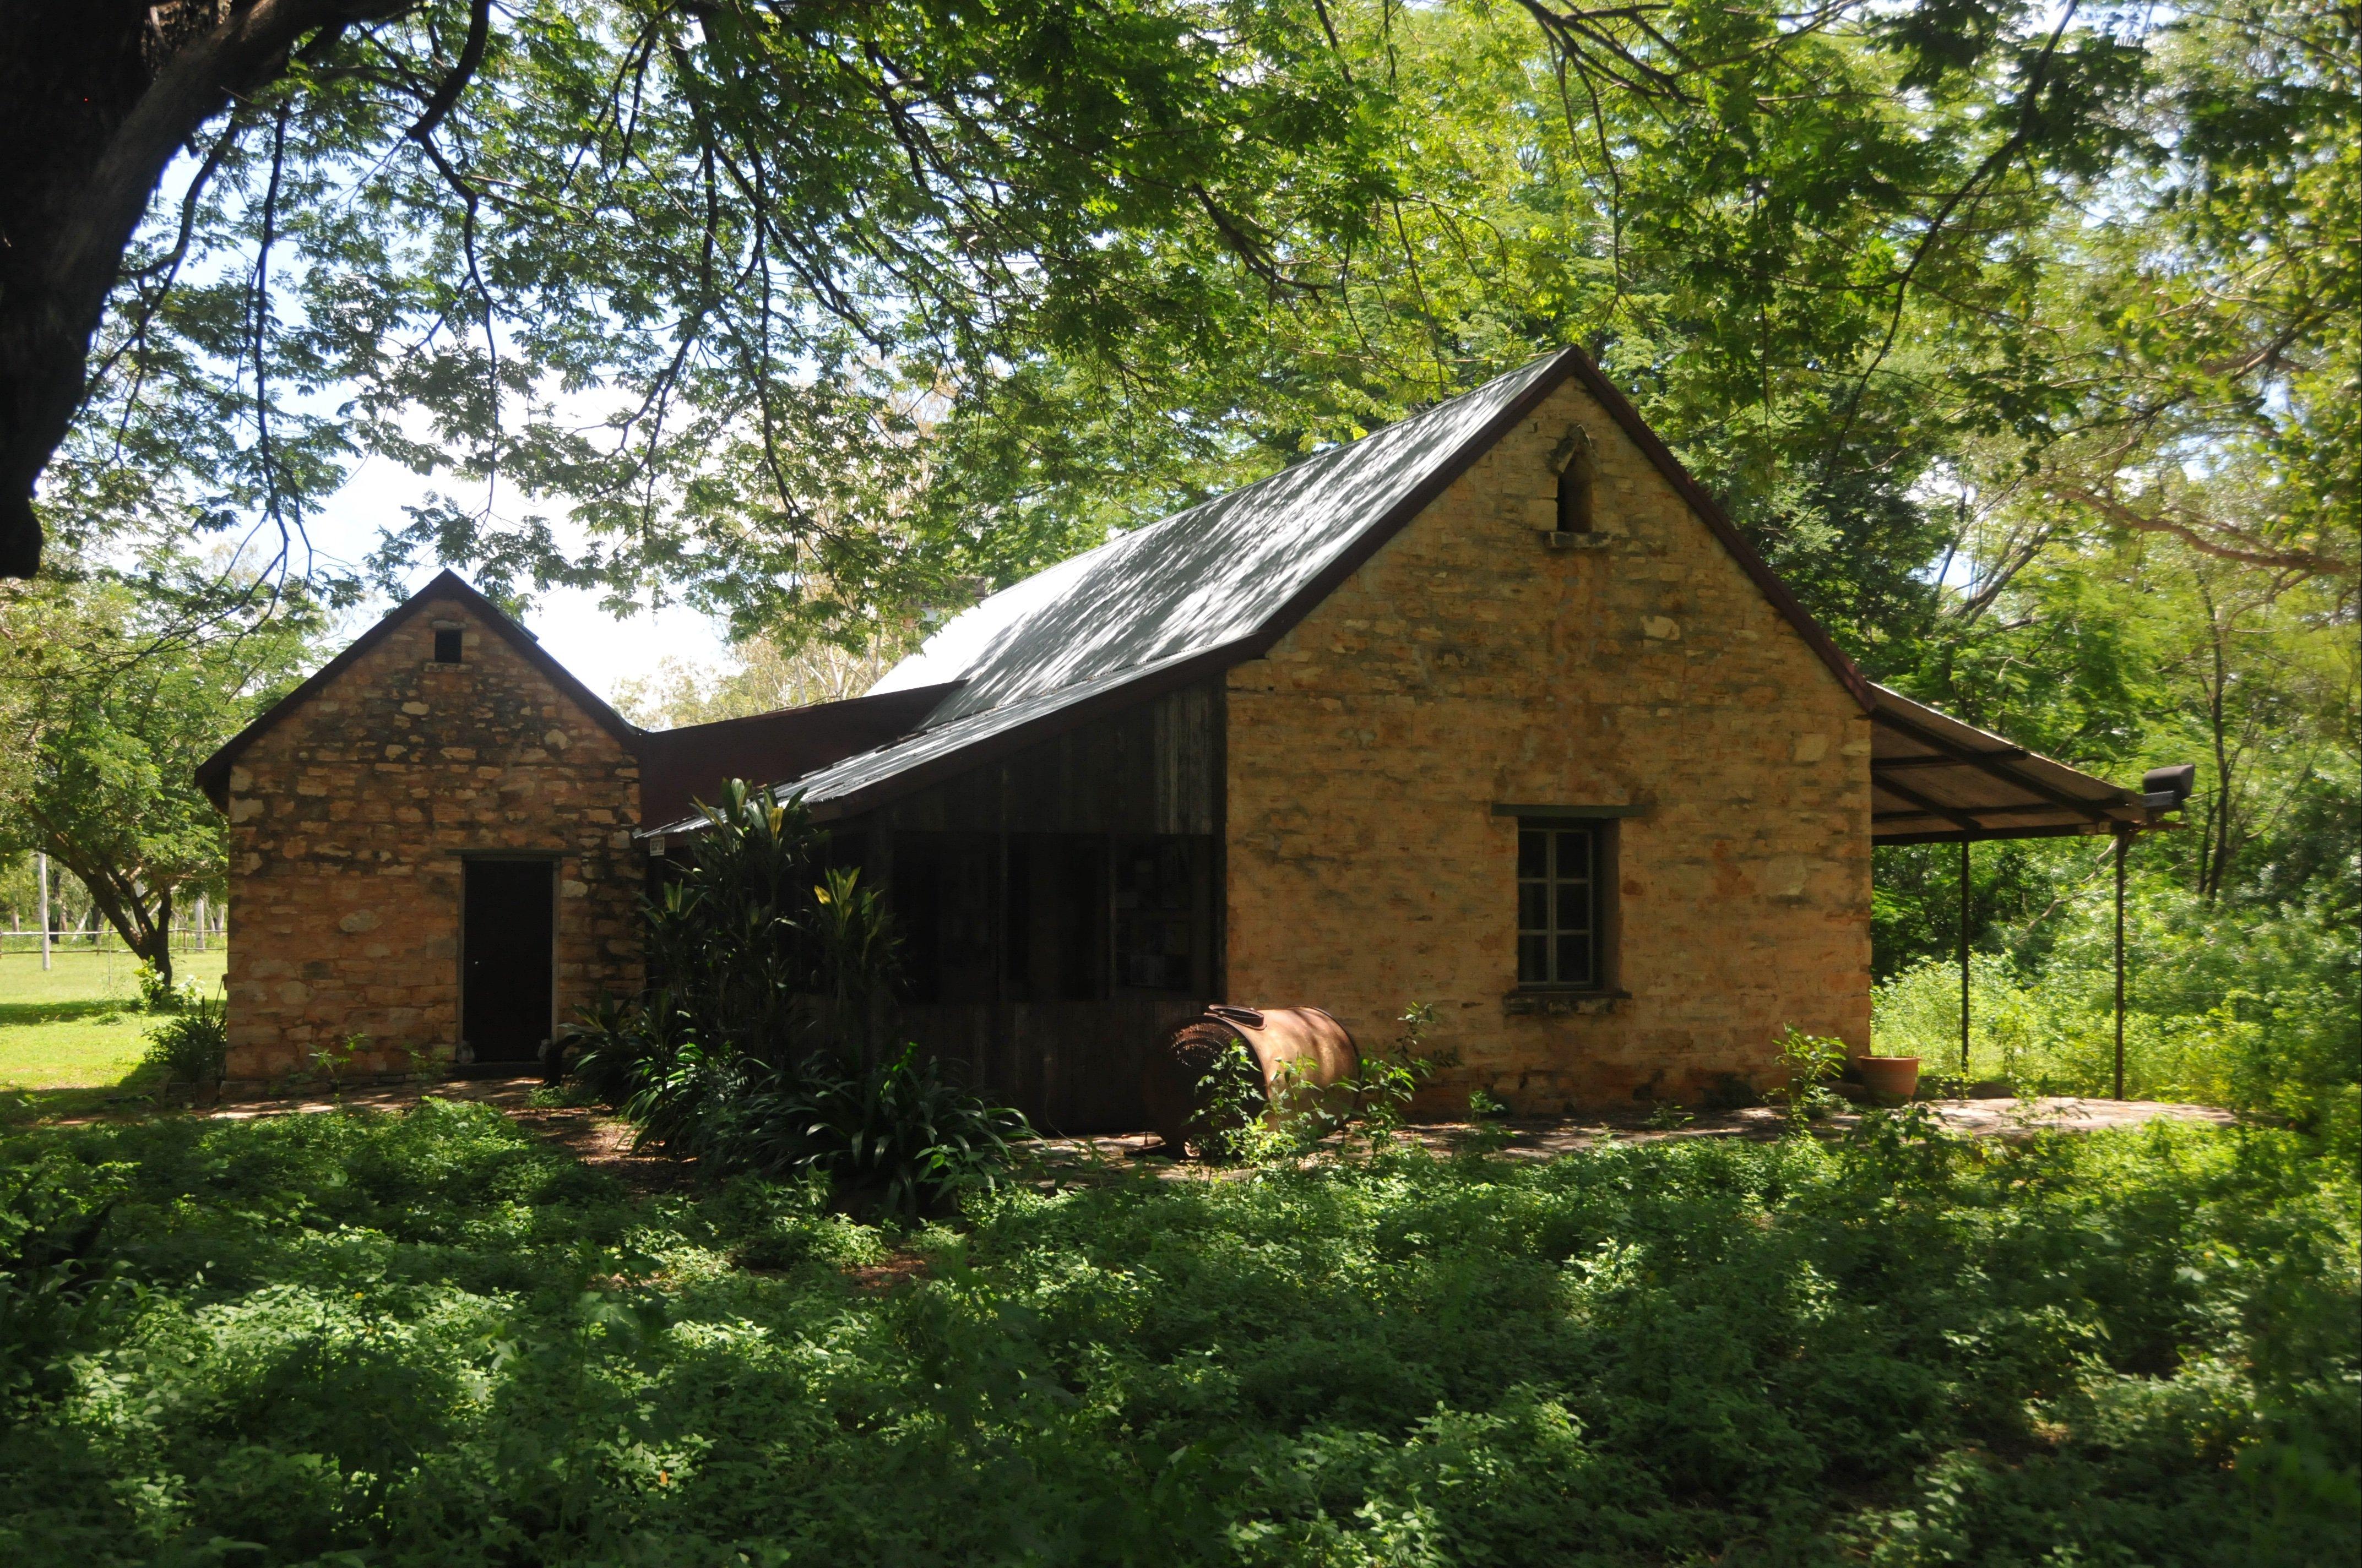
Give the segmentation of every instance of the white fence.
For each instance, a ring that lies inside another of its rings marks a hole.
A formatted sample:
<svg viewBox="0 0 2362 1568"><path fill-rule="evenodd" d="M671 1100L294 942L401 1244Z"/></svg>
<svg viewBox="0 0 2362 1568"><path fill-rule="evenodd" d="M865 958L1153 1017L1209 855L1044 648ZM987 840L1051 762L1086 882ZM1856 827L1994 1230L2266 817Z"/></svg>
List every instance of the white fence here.
<svg viewBox="0 0 2362 1568"><path fill-rule="evenodd" d="M51 950L56 953L125 953L129 951L120 936L110 927L103 925L94 931L88 927L52 930L50 934ZM217 925L206 928L175 926L170 945L174 953L220 951L226 947L226 936ZM23 955L40 956L40 933L38 928L0 930L0 956Z"/></svg>

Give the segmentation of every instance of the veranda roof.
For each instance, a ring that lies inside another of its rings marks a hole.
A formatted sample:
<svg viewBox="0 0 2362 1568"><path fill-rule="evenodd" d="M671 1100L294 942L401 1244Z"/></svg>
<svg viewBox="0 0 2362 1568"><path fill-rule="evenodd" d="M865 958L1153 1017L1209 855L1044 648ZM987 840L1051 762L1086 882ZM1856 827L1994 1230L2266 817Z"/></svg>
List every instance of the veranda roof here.
<svg viewBox="0 0 2362 1568"><path fill-rule="evenodd" d="M1885 844L2113 833L2119 826L2138 829L2153 826L2162 808L2149 808L2143 796L2032 751L1882 686L1872 685L1872 840Z"/></svg>

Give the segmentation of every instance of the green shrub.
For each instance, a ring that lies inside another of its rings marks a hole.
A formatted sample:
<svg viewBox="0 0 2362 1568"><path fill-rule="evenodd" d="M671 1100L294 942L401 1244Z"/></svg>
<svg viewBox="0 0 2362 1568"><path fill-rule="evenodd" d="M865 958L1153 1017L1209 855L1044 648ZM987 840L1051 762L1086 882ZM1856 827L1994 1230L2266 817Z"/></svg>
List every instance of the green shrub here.
<svg viewBox="0 0 2362 1568"><path fill-rule="evenodd" d="M227 1051L226 999L202 996L192 989L183 1000L179 1010L148 1031L145 1064L160 1069L167 1082L204 1087L220 1083L226 1075Z"/></svg>
<svg viewBox="0 0 2362 1568"><path fill-rule="evenodd" d="M2352 923L2324 905L2256 916L2211 909L2170 888L2143 889L2128 913L2125 1092L2135 1098L2200 1102L2275 1113L2316 1129L2350 1118L2362 1076L2362 1001L2353 979L2362 950ZM1971 1047L1966 1079L2005 1079L2025 1093L2102 1095L2113 1092L2114 1067L2113 935L2107 907L2081 910L2038 969L1999 953L1977 953L1970 963ZM1882 1051L1921 1055L1935 1069L1952 1073L1959 1062L1959 970L1951 962L1929 961L1897 975L1874 992L1873 1032Z"/></svg>
<svg viewBox="0 0 2362 1568"><path fill-rule="evenodd" d="M733 1128L722 1140L730 1168L774 1177L822 1176L840 1188L875 1194L890 1212L940 1210L962 1192L996 1190L1010 1162L1010 1143L1031 1130L1017 1113L988 1105L944 1078L940 1062L910 1046L883 1062L849 1071L834 1070L823 1060L759 1078L728 1108Z"/></svg>
<svg viewBox="0 0 2362 1568"><path fill-rule="evenodd" d="M1396 1021L1400 1028L1389 1050L1362 1055L1356 1075L1329 1086L1317 1085L1297 1071L1295 1061L1283 1061L1268 1088L1253 1053L1236 1038L1209 1059L1196 1087L1205 1135L1195 1140L1204 1157L1218 1162L1260 1164L1301 1157L1334 1135L1343 1134L1341 1147L1349 1152L1357 1146L1372 1151L1393 1143L1419 1089L1456 1058L1428 1051L1424 1036L1433 1019L1432 1003L1412 1003Z"/></svg>
<svg viewBox="0 0 2362 1568"><path fill-rule="evenodd" d="M691 862L645 907L650 984L636 999L608 1002L588 1014L573 1079L613 1105L635 1125L639 1146L696 1160L707 1173L825 1178L875 1192L903 1212L941 1206L960 1191L995 1186L1009 1161L1009 1141L1028 1130L1017 1113L988 1105L946 1080L941 1066L911 1047L889 1052L879 1029L898 971L894 932L878 899L851 870L825 867L827 838L797 800L781 805L731 780L693 845Z"/></svg>
<svg viewBox="0 0 2362 1568"><path fill-rule="evenodd" d="M178 1011L184 1003L183 991L174 988L152 962L143 959L134 968L134 979L140 995L142 1010L153 1014L163 1014Z"/></svg>
<svg viewBox="0 0 2362 1568"><path fill-rule="evenodd" d="M1783 1081L1768 1092L1770 1098L1783 1107L1791 1127L1800 1127L1841 1107L1839 1101L1828 1086L1844 1072L1849 1054L1841 1039L1806 1034L1792 1025L1785 1028L1776 1043Z"/></svg>

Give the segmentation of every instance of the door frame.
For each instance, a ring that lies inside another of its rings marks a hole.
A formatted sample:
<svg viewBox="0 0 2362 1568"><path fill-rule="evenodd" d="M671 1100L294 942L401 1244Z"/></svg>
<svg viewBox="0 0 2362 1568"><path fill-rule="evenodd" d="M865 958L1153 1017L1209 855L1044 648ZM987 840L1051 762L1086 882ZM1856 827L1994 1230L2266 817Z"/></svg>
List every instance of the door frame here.
<svg viewBox="0 0 2362 1568"><path fill-rule="evenodd" d="M564 850L486 850L459 851L461 879L454 924L457 938L455 945L456 998L453 1067L465 1070L477 1065L471 1061L463 1068L457 1060L458 1048L466 1044L467 991L467 867L475 862L541 862L550 866L550 981L546 1003L553 1038L557 1028L558 966L561 863L568 856ZM494 1063L494 1067L513 1067L524 1064Z"/></svg>

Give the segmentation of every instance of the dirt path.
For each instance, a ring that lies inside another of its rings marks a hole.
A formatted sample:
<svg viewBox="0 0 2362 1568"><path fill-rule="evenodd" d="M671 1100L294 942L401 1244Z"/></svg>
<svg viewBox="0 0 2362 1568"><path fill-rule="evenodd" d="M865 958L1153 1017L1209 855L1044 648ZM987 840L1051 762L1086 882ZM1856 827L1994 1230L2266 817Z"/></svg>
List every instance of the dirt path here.
<svg viewBox="0 0 2362 1568"><path fill-rule="evenodd" d="M1495 1154L1507 1159L1542 1161L1614 1142L1637 1143L1711 1138L1777 1139L1787 1130L1783 1113L1772 1108L1754 1107L1722 1113L1672 1113L1679 1124L1659 1124L1644 1114L1509 1119L1487 1127L1466 1122L1415 1123L1405 1127L1404 1135L1437 1155L1454 1155L1477 1141L1507 1136ZM2088 1131L2141 1125L2157 1119L2228 1127L2238 1120L2232 1112L2207 1106L2138 1101L2045 1097L1939 1101L1926 1102L1948 1129L1965 1136L2024 1137L2042 1131ZM1137 1162L1176 1178L1208 1170L1166 1159L1159 1137L1144 1134L1043 1139L1038 1146L1054 1168L1080 1173ZM1860 1124L1861 1113L1851 1110L1827 1117L1814 1124L1822 1135L1838 1135Z"/></svg>
<svg viewBox="0 0 2362 1568"><path fill-rule="evenodd" d="M657 1156L631 1153L629 1128L609 1113L590 1108L534 1105L537 1077L368 1086L336 1096L317 1093L241 1099L200 1113L223 1120L322 1113L341 1107L399 1112L426 1096L486 1103L498 1108L525 1130L559 1146L590 1167L614 1176L639 1193L677 1190L695 1180L695 1167ZM1404 1128L1405 1135L1438 1155L1451 1155L1481 1141L1501 1140L1492 1153L1506 1160L1543 1161L1614 1142L1633 1143L1712 1138L1775 1139L1785 1132L1784 1117L1776 1109L1758 1107L1718 1113L1672 1113L1654 1119L1640 1113L1509 1120L1485 1126L1465 1122L1417 1123ZM2159 1119L2227 1127L2238 1118L2214 1107L2140 1101L2049 1097L1926 1102L1944 1125L1965 1137L2020 1137L2054 1130L2085 1131L2137 1126ZM1127 1169L1146 1169L1165 1179L1196 1179L1238 1173L1171 1159L1153 1133L1043 1138L1025 1146L1041 1162L1036 1180L1045 1188L1107 1179ZM1815 1124L1823 1135L1838 1135L1860 1123L1860 1113L1849 1110Z"/></svg>

